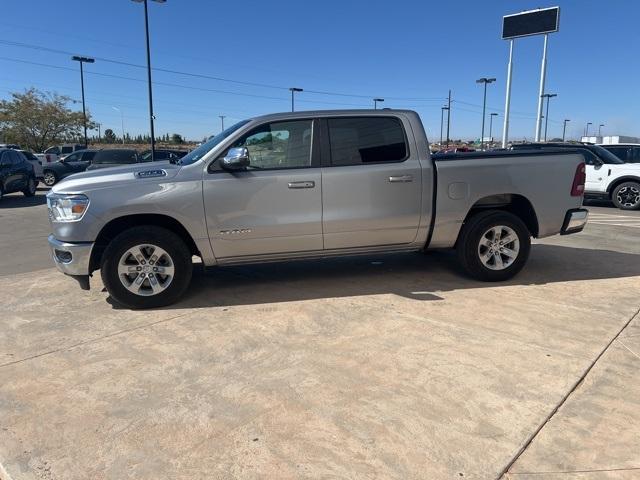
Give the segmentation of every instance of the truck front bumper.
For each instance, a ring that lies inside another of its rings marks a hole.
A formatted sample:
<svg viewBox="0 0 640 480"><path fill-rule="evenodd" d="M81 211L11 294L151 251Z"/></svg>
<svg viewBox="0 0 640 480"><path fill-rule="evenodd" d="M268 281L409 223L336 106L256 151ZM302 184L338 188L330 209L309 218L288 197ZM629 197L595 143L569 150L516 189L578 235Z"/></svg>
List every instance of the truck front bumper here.
<svg viewBox="0 0 640 480"><path fill-rule="evenodd" d="M75 276L86 276L90 275L90 265L91 255L94 244L93 242L70 243L57 240L53 235L49 235L48 242L51 249L53 260L58 270L68 275Z"/></svg>
<svg viewBox="0 0 640 480"><path fill-rule="evenodd" d="M565 235L575 233L582 231L587 223L589 213L587 209L578 208L580 209L574 209L567 211L561 231L561 235Z"/></svg>

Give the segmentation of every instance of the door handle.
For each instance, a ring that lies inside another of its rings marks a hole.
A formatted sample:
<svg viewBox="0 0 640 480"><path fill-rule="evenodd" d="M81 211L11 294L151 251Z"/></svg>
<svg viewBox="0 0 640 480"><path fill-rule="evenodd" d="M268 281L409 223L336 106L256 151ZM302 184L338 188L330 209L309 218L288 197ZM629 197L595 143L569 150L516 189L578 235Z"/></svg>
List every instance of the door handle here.
<svg viewBox="0 0 640 480"><path fill-rule="evenodd" d="M402 176L390 176L389 178L389 182L393 183L400 182L406 183L407 182L412 182L413 178L411 175L404 175Z"/></svg>
<svg viewBox="0 0 640 480"><path fill-rule="evenodd" d="M315 188L315 182L313 181L301 181L299 182L289 182L288 184L288 188L291 189Z"/></svg>

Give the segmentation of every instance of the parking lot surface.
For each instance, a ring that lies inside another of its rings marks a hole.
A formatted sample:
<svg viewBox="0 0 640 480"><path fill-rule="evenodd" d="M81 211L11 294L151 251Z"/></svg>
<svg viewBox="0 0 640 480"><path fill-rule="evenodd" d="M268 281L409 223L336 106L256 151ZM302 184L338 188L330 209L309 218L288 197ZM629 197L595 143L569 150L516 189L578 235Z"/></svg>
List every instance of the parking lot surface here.
<svg viewBox="0 0 640 480"><path fill-rule="evenodd" d="M514 280L500 284L477 283L459 274L452 253L414 254L196 270L188 298L172 307L153 311L130 311L111 304L96 275L88 293L52 268L46 248L46 210L41 191L35 200L9 195L0 205L0 301L3 307L0 340L0 473L12 479L395 478L631 479L640 477L640 241L640 214L592 204L592 221L582 234L536 241L527 268Z"/></svg>

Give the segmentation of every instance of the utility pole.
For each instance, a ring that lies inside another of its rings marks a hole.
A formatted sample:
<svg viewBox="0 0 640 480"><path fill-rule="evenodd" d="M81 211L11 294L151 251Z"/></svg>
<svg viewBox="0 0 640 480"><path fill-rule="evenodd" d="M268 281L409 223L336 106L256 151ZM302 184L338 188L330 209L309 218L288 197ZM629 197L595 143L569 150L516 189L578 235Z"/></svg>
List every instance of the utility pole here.
<svg viewBox="0 0 640 480"><path fill-rule="evenodd" d="M481 142L481 150L484 150L484 129L485 125L486 107L486 97L487 85L496 81L496 78L489 78L483 77L475 81L478 83L484 84L483 108L482 119Z"/></svg>
<svg viewBox="0 0 640 480"><path fill-rule="evenodd" d="M566 129L567 122L571 121L569 120L571 119L564 119L563 124L563 133L562 140L564 143L565 139Z"/></svg>
<svg viewBox="0 0 640 480"><path fill-rule="evenodd" d="M557 94L543 94L542 97L547 99L546 107L546 111L544 119L545 119L544 142L545 141L546 143L547 139L547 133L548 119L549 103L550 99L557 96Z"/></svg>
<svg viewBox="0 0 640 480"><path fill-rule="evenodd" d="M95 59L87 57L77 56L72 56L72 60L80 63L81 83L82 104L83 112L84 134L84 144L87 148L87 120L85 106L84 84L83 77L83 63L94 63Z"/></svg>
<svg viewBox="0 0 640 480"><path fill-rule="evenodd" d="M227 116L223 115L219 115L219 117L221 120L221 131L224 131L224 118Z"/></svg>
<svg viewBox="0 0 640 480"><path fill-rule="evenodd" d="M447 148L449 146L450 138L450 126L451 96L451 91L450 88L448 94L447 115L447 127L446 144Z"/></svg>
<svg viewBox="0 0 640 480"><path fill-rule="evenodd" d="M449 109L448 108L450 107L444 106L442 107L441 108L441 116L440 141L439 145L442 146L443 138L443 127L444 111Z"/></svg>
<svg viewBox="0 0 640 480"><path fill-rule="evenodd" d="M148 88L149 105L150 127L151 157L152 163L155 159L155 147L154 124L155 117L153 111L152 85L151 66L149 32L148 11L148 0L131 0L137 3L144 3L144 9L145 22L146 44L147 66ZM166 3L166 0L151 0L157 3Z"/></svg>
<svg viewBox="0 0 640 480"><path fill-rule="evenodd" d="M303 92L303 90L302 88L292 87L288 89L291 91L291 111L293 112L295 111L294 100L294 94L297 92Z"/></svg>

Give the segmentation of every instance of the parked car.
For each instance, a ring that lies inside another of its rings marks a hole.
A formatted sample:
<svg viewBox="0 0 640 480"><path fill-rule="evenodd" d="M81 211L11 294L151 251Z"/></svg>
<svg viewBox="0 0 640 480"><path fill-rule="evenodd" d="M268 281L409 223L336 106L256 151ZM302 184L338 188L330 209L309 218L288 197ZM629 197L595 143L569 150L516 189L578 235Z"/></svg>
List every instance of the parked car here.
<svg viewBox="0 0 640 480"><path fill-rule="evenodd" d="M26 196L31 196L35 195L37 186L35 175L32 164L18 150L10 149L0 149L0 199L6 194L16 192L21 192Z"/></svg>
<svg viewBox="0 0 640 480"><path fill-rule="evenodd" d="M201 257L205 266L225 265L367 253L414 251L437 248L457 248L459 261L471 277L486 281L505 281L522 269L529 255L531 237L539 238L582 231L589 212L582 207L585 173L584 157L579 151L489 152L430 156L424 128L416 112L404 110L339 110L266 115L237 123L180 159L177 163L126 165L102 172L88 171L71 177L53 187L47 198L52 231L49 243L57 268L79 280L81 288L89 289L89 274L100 269L105 288L116 302L134 308L156 307L177 301L190 284L193 254Z"/></svg>
<svg viewBox="0 0 640 480"><path fill-rule="evenodd" d="M516 150L545 149L577 149L583 153L586 163L585 197L603 199L612 201L616 207L626 210L635 210L640 209L640 164L632 163L626 163L608 150L599 145L589 144L559 143L533 143L512 145L512 149Z"/></svg>
<svg viewBox="0 0 640 480"><path fill-rule="evenodd" d="M12 149L19 150L20 148L20 146L16 144L9 144L3 143L5 144L0 144L0 149Z"/></svg>
<svg viewBox="0 0 640 480"><path fill-rule="evenodd" d="M87 149L74 152L62 160L52 163L46 164L43 168L43 182L48 186L52 186L61 180L73 174L83 172L88 168L92 160L98 151L93 149Z"/></svg>
<svg viewBox="0 0 640 480"><path fill-rule="evenodd" d="M38 158L43 166L47 164L52 163L59 161L58 156L54 154L34 153L35 157Z"/></svg>
<svg viewBox="0 0 640 480"><path fill-rule="evenodd" d="M44 179L43 169L41 161L31 152L26 150L18 150L23 154L26 159L30 162L33 167L35 176L37 181L43 181Z"/></svg>
<svg viewBox="0 0 640 480"><path fill-rule="evenodd" d="M87 147L86 145L78 144L64 144L60 146L54 146L47 149L42 153L46 154L57 155L58 160L63 159L70 154L76 151L86 149Z"/></svg>
<svg viewBox="0 0 640 480"><path fill-rule="evenodd" d="M600 144L600 146L615 155L619 158L626 163L640 163L640 144L634 144L626 143L624 144Z"/></svg>
<svg viewBox="0 0 640 480"><path fill-rule="evenodd" d="M156 149L154 152L154 161L176 161L185 156L188 152L185 150ZM151 151L147 150L142 153L140 157L141 162L151 162Z"/></svg>
<svg viewBox="0 0 640 480"><path fill-rule="evenodd" d="M87 170L94 170L117 166L128 165L138 163L141 161L141 157L135 149L104 149L97 152Z"/></svg>

